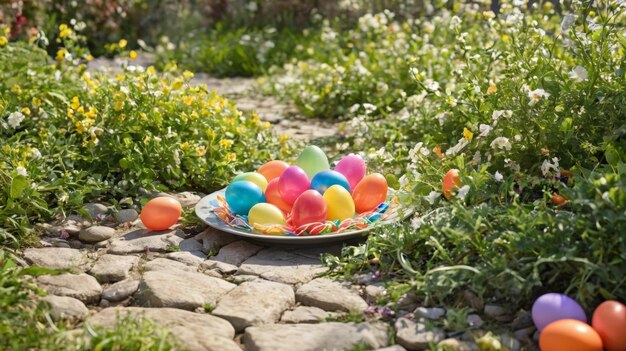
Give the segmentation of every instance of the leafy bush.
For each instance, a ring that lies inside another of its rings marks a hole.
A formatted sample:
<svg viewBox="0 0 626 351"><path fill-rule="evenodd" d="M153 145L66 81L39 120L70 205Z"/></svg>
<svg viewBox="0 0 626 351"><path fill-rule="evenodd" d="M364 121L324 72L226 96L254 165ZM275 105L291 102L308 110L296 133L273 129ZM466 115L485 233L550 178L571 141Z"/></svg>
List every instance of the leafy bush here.
<svg viewBox="0 0 626 351"><path fill-rule="evenodd" d="M87 72L77 52L61 49L55 62L51 62L44 51L28 45L11 44L0 49L0 71L4 77L0 83L0 139L2 146L0 153L0 226L6 230L5 235L25 234L33 221L46 219L57 212L79 207L87 199L113 195L133 196L141 186L148 189L194 189L207 192L227 183L236 169L249 169L269 159L282 158L289 149L284 139L280 141L271 134L268 123L261 122L257 116L246 117L230 102L201 86L190 86L189 81L193 74L187 71L181 76L156 74L152 66L144 71L131 65L113 79L108 76Z"/></svg>

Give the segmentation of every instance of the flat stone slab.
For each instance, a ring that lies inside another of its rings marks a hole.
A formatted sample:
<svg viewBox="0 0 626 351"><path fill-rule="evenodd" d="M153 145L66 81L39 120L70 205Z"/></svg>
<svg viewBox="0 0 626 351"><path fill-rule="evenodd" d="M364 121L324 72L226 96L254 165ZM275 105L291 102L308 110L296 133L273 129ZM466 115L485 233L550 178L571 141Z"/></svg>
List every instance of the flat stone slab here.
<svg viewBox="0 0 626 351"><path fill-rule="evenodd" d="M179 270L191 272L196 272L197 268L178 261L173 260L165 258L156 258L144 264L144 271L150 271L173 270Z"/></svg>
<svg viewBox="0 0 626 351"><path fill-rule="evenodd" d="M364 344L373 349L380 348L388 345L387 327L383 324L363 324L330 322L317 324L280 324L251 327L247 328L242 338L246 351L291 351L296 349L300 351L316 351L321 350L330 351L350 349L360 344Z"/></svg>
<svg viewBox="0 0 626 351"><path fill-rule="evenodd" d="M193 310L206 304L216 305L218 299L237 286L224 280L200 273L192 272L188 272L181 270L158 270L144 273L138 292L135 296L140 304L151 307L170 307L188 310Z"/></svg>
<svg viewBox="0 0 626 351"><path fill-rule="evenodd" d="M430 344L437 344L445 339L445 333L442 329L436 328L427 328L426 324L419 320L417 321L410 320L406 318L399 318L395 323L396 335L396 339L399 344L410 350L416 350L429 349Z"/></svg>
<svg viewBox="0 0 626 351"><path fill-rule="evenodd" d="M296 293L296 300L304 305L318 307L327 311L362 311L367 308L368 304L359 296L357 292L345 287L341 283L325 278L318 278L301 286Z"/></svg>
<svg viewBox="0 0 626 351"><path fill-rule="evenodd" d="M23 256L31 265L53 269L76 269L85 270L88 261L85 255L78 249L66 248L49 247L47 248L30 248L25 250Z"/></svg>
<svg viewBox="0 0 626 351"><path fill-rule="evenodd" d="M102 288L95 278L87 274L62 274L58 275L44 275L37 278L37 283L41 288L45 290L50 294L61 296L67 296L75 298L85 303L96 303L99 301Z"/></svg>
<svg viewBox="0 0 626 351"><path fill-rule="evenodd" d="M137 291L139 286L140 281L132 279L128 279L114 283L102 291L102 298L107 300L113 302L121 301L129 297Z"/></svg>
<svg viewBox="0 0 626 351"><path fill-rule="evenodd" d="M262 249L262 247L248 242L243 240L239 240L231 243L225 246L220 249L218 254L210 258L213 261L217 261L225 263L236 266L238 266L243 262L250 257L254 255Z"/></svg>
<svg viewBox="0 0 626 351"><path fill-rule="evenodd" d="M155 252L165 252L171 248L179 245L183 240L183 235L182 231L174 230L154 232L144 229L140 229L127 233L119 238L112 241L110 246L108 252L112 254L124 254L139 253L148 251Z"/></svg>
<svg viewBox="0 0 626 351"><path fill-rule="evenodd" d="M65 296L47 295L41 299L48 303L51 309L50 314L53 320L67 319L72 320L83 320L89 313L89 311L82 301L71 297Z"/></svg>
<svg viewBox="0 0 626 351"><path fill-rule="evenodd" d="M222 247L233 242L238 240L237 236L227 233L221 232L209 227L201 233L195 236L195 239L201 241L203 246L202 251L206 253L212 252L216 253Z"/></svg>
<svg viewBox="0 0 626 351"><path fill-rule="evenodd" d="M190 266L198 267L202 263L207 256L201 252L198 255L194 252L172 252L167 254L166 253L166 258L180 262Z"/></svg>
<svg viewBox="0 0 626 351"><path fill-rule="evenodd" d="M115 233L115 229L109 227L103 226L92 226L87 228L82 229L79 234L79 239L84 242L89 243L94 243L99 242L110 239Z"/></svg>
<svg viewBox="0 0 626 351"><path fill-rule="evenodd" d="M206 351L242 351L232 339L235 333L233 327L225 320L206 314L201 314L170 308L154 308L127 307L125 308L107 308L88 318L85 323L93 326L110 327L114 326L117 318L124 318L130 316L149 319L154 323L163 326L174 336L180 340L184 347L191 350Z"/></svg>
<svg viewBox="0 0 626 351"><path fill-rule="evenodd" d="M292 287L285 284L261 280L255 280L243 283L232 290L222 297L213 311L212 314L225 319L229 321L238 332L243 330L247 327L268 324L272 324L278 321L283 312L295 303L295 296Z"/></svg>
<svg viewBox="0 0 626 351"><path fill-rule="evenodd" d="M268 280L289 284L297 284L306 283L329 269L323 266L319 259L306 256L276 248L269 248L261 251L256 255L243 262L237 273L239 275L256 275Z"/></svg>
<svg viewBox="0 0 626 351"><path fill-rule="evenodd" d="M101 283L116 282L128 278L130 270L137 265L139 261L139 257L135 256L128 256L105 254L99 258L95 265L91 269L89 273L95 277Z"/></svg>
<svg viewBox="0 0 626 351"><path fill-rule="evenodd" d="M306 306L300 306L290 311L285 311L281 318L281 322L286 323L296 324L301 323L317 323L325 320L329 315L329 313L321 309L316 307Z"/></svg>

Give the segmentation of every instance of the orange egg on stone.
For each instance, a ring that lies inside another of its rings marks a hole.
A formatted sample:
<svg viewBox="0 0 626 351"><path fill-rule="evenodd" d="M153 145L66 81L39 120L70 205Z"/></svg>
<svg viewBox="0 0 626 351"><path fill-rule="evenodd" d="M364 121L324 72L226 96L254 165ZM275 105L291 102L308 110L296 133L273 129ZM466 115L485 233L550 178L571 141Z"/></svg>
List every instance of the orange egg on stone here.
<svg viewBox="0 0 626 351"><path fill-rule="evenodd" d="M551 323L543 329L540 335L539 343L541 351L563 351L567 350L578 351L603 351L603 344L599 335L592 327L585 323L574 319L562 319Z"/></svg>
<svg viewBox="0 0 626 351"><path fill-rule="evenodd" d="M169 197L158 197L149 201L143 208L140 215L141 221L148 229L156 231L167 229L178 222L182 212L182 206L176 199Z"/></svg>

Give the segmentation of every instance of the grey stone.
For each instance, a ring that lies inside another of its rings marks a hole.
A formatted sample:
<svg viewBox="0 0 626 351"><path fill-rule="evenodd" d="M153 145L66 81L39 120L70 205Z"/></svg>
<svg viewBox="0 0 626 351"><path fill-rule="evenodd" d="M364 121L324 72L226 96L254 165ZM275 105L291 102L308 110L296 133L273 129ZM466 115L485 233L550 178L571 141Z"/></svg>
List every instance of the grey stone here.
<svg viewBox="0 0 626 351"><path fill-rule="evenodd" d="M385 295L386 291L385 287L381 285L376 284L374 285L367 285L364 290L364 295L367 302L374 303L379 298Z"/></svg>
<svg viewBox="0 0 626 351"><path fill-rule="evenodd" d="M149 308L128 307L124 308L107 308L88 318L85 323L92 326L113 327L117 320L129 316L140 318L145 318L165 328L174 336L179 339L186 349L201 351L241 351L233 340L235 332L232 326L225 320L206 314L202 314L169 308Z"/></svg>
<svg viewBox="0 0 626 351"><path fill-rule="evenodd" d="M54 247L65 248L69 248L71 247L68 241L64 239L57 238L51 237L46 237L39 241L44 247Z"/></svg>
<svg viewBox="0 0 626 351"><path fill-rule="evenodd" d="M107 308L111 306L111 302L109 300L105 299L101 299L100 302L99 306L103 308Z"/></svg>
<svg viewBox="0 0 626 351"><path fill-rule="evenodd" d="M47 295L42 300L48 303L51 309L50 312L51 317L56 321L61 319L78 320L82 320L88 315L89 311L82 301L71 297L65 296Z"/></svg>
<svg viewBox="0 0 626 351"><path fill-rule="evenodd" d="M165 254L167 258L183 263L190 266L197 267L204 261L206 255L201 252L197 253L193 252L173 252Z"/></svg>
<svg viewBox="0 0 626 351"><path fill-rule="evenodd" d="M135 256L124 256L118 255L106 254L101 256L92 268L89 273L95 277L100 283L115 282L128 278L130 270L137 265L139 261L139 257Z"/></svg>
<svg viewBox="0 0 626 351"><path fill-rule="evenodd" d="M190 238L184 240L180 242L179 247L180 251L185 252L190 252L201 253L203 249L203 247L202 243L194 238Z"/></svg>
<svg viewBox="0 0 626 351"><path fill-rule="evenodd" d="M173 246L177 246L183 239L184 232L176 230L169 230L158 232L152 232L144 229L140 229L128 233L112 241L110 246L107 252L114 254L122 254L139 253L148 251L155 252L165 252Z"/></svg>
<svg viewBox="0 0 626 351"><path fill-rule="evenodd" d="M139 286L140 281L132 279L127 279L115 283L106 288L102 293L102 298L114 302L121 301L129 297L134 294L137 290Z"/></svg>
<svg viewBox="0 0 626 351"><path fill-rule="evenodd" d="M122 209L116 213L115 216L116 221L121 224L121 223L132 222L138 219L140 217L139 216L138 212L134 209Z"/></svg>
<svg viewBox="0 0 626 351"><path fill-rule="evenodd" d="M179 270L191 272L196 272L197 270L196 268L177 261L165 258L156 258L148 262L144 266L144 271L151 271L174 270Z"/></svg>
<svg viewBox="0 0 626 351"><path fill-rule="evenodd" d="M207 270L211 270L213 269L225 274L230 274L235 273L238 269L239 268L235 265L230 264L219 261L215 261L210 259L205 261L201 264L201 269Z"/></svg>
<svg viewBox="0 0 626 351"><path fill-rule="evenodd" d="M318 278L307 283L298 288L296 295L297 301L304 305L312 306L321 308L327 311L362 311L369 305L354 291L345 287L341 283L325 278Z"/></svg>
<svg viewBox="0 0 626 351"><path fill-rule="evenodd" d="M417 297L414 293L410 292L409 293L403 294L399 299L397 303L397 308L401 310L412 311L419 307L420 300Z"/></svg>
<svg viewBox="0 0 626 351"><path fill-rule="evenodd" d="M229 276L228 280L236 284L240 284L244 282L260 279L263 279L259 277L254 275L234 275L230 277Z"/></svg>
<svg viewBox="0 0 626 351"><path fill-rule="evenodd" d="M478 351L479 349L477 345L473 342L467 341L462 341L454 338L451 338L440 341L437 345L436 351Z"/></svg>
<svg viewBox="0 0 626 351"><path fill-rule="evenodd" d="M296 324L301 323L317 323L325 320L329 316L328 312L316 307L304 306L300 306L290 311L285 311L281 318L281 322L286 323Z"/></svg>
<svg viewBox="0 0 626 351"><path fill-rule="evenodd" d="M471 328L480 328L484 323L484 322L480 316L476 314L471 314L467 316L466 320L468 324Z"/></svg>
<svg viewBox="0 0 626 351"><path fill-rule="evenodd" d="M101 216L105 215L108 211L108 207L103 204L97 203L88 203L84 205L83 209L85 210L92 220L97 219Z"/></svg>
<svg viewBox="0 0 626 351"><path fill-rule="evenodd" d="M527 311L523 310L519 310L511 324L511 328L515 330L518 329L526 328L534 325L531 314Z"/></svg>
<svg viewBox="0 0 626 351"><path fill-rule="evenodd" d="M316 351L320 350L331 351L347 350L359 345L364 345L370 348L379 348L388 345L388 338L386 326L382 324L363 324L330 322L317 324L280 324L250 327L245 330L242 340L247 351L292 351L297 347L297 351Z"/></svg>
<svg viewBox="0 0 626 351"><path fill-rule="evenodd" d="M375 351L405 351L407 350L403 347L399 345L393 345L388 347L376 349Z"/></svg>
<svg viewBox="0 0 626 351"><path fill-rule="evenodd" d="M501 316L507 314L507 309L501 306L491 304L487 304L484 308L484 314L487 316L492 317L496 317Z"/></svg>
<svg viewBox="0 0 626 351"><path fill-rule="evenodd" d="M247 327L268 324L272 324L278 321L283 311L287 309L296 302L293 290L291 286L285 284L261 280L256 280L243 283L232 290L222 297L213 311L212 314L228 320L232 324L236 331L241 331Z"/></svg>
<svg viewBox="0 0 626 351"><path fill-rule="evenodd" d="M50 294L62 296L67 296L75 298L87 303L96 303L100 298L102 288L95 278L86 274L63 274L59 275L44 275L37 278L38 285Z"/></svg>
<svg viewBox="0 0 626 351"><path fill-rule="evenodd" d="M329 269L323 266L319 259L313 258L295 253L276 248L269 248L261 251L256 255L245 261L239 268L237 274L244 275L256 275L268 280L280 282L288 284L297 284L306 283Z"/></svg>
<svg viewBox="0 0 626 351"><path fill-rule="evenodd" d="M237 237L231 234L218 231L212 228L208 228L199 234L194 237L197 240L202 242L203 247L202 251L206 253L211 253L209 252L217 253L221 247L231 243L238 240Z"/></svg>
<svg viewBox="0 0 626 351"><path fill-rule="evenodd" d="M445 337L445 332L438 328L428 329L426 325L421 321L415 322L406 318L400 318L395 322L396 336L397 342L404 347L411 350L418 349L416 350L429 349L429 344L433 343L436 344L442 341Z"/></svg>
<svg viewBox="0 0 626 351"><path fill-rule="evenodd" d="M511 351L519 351L521 347L520 342L515 338L508 335L500 335L500 340L502 345L504 349Z"/></svg>
<svg viewBox="0 0 626 351"><path fill-rule="evenodd" d="M520 329L514 331L513 336L518 339L524 340L525 339L532 339L533 335L536 331L536 327L532 326Z"/></svg>
<svg viewBox="0 0 626 351"><path fill-rule="evenodd" d="M255 254L260 251L262 247L248 242L243 240L239 240L231 243L221 248L218 254L212 257L211 256L211 260L218 261L232 265L238 266L247 259Z"/></svg>
<svg viewBox="0 0 626 351"><path fill-rule="evenodd" d="M419 318L423 318L432 320L436 320L441 318L441 317L445 316L446 312L446 310L442 308L436 308L438 307L430 308L422 307L418 307L414 312L415 316Z"/></svg>
<svg viewBox="0 0 626 351"><path fill-rule="evenodd" d="M206 303L215 305L218 299L237 286L218 278L210 277L202 273L188 272L181 270L161 270L146 272L143 276L140 286L139 291L135 296L139 303L151 307L171 307L189 310L193 310L198 307L203 307Z"/></svg>
<svg viewBox="0 0 626 351"><path fill-rule="evenodd" d="M181 204L182 208L190 208L195 206L201 199L202 198L198 195L190 192L180 192L182 193L173 194L173 197L177 199Z"/></svg>
<svg viewBox="0 0 626 351"><path fill-rule="evenodd" d="M52 248L29 248L24 251L24 257L31 265L54 269L76 269L85 270L88 262L86 257L80 250L69 248Z"/></svg>

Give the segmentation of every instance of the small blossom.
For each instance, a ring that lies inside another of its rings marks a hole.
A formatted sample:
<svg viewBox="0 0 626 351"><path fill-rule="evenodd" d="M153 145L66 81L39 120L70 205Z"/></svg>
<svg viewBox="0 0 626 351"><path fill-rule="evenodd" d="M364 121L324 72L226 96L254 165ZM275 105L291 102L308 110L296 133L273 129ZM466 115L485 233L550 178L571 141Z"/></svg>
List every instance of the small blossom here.
<svg viewBox="0 0 626 351"><path fill-rule="evenodd" d="M442 193L434 191L431 191L428 196L425 197L426 200L432 205L434 204L436 200L440 197Z"/></svg>
<svg viewBox="0 0 626 351"><path fill-rule="evenodd" d="M497 182L501 182L503 179L503 175L498 171L496 171L493 176L494 180Z"/></svg>
<svg viewBox="0 0 626 351"><path fill-rule="evenodd" d="M504 137L497 137L490 143L491 148L498 148L502 149L511 150L512 146L508 138Z"/></svg>
<svg viewBox="0 0 626 351"><path fill-rule="evenodd" d="M490 132L492 128L491 126L485 124L481 124L480 123L479 128L480 133L478 137L486 137Z"/></svg>
<svg viewBox="0 0 626 351"><path fill-rule="evenodd" d="M465 185L458 189L458 190L455 196L461 200L464 200L468 193L470 189L470 187L469 185Z"/></svg>
<svg viewBox="0 0 626 351"><path fill-rule="evenodd" d="M22 166L18 166L16 169L18 175L27 177L28 175L28 174L27 170L23 167Z"/></svg>
<svg viewBox="0 0 626 351"><path fill-rule="evenodd" d="M561 29L562 31L566 31L570 29L573 24L575 23L577 16L570 13L566 15L563 18L561 25Z"/></svg>
<svg viewBox="0 0 626 351"><path fill-rule="evenodd" d="M536 89L532 91L531 90L528 94L529 99L530 97L529 106L533 106L543 98L546 99L551 95L544 90L542 89Z"/></svg>
<svg viewBox="0 0 626 351"><path fill-rule="evenodd" d="M588 71L583 67L581 66L577 66L568 74L569 78L577 82L587 81L588 77Z"/></svg>
<svg viewBox="0 0 626 351"><path fill-rule="evenodd" d="M463 133L464 138L468 141L471 141L473 138L473 133L469 130L470 129L464 128Z"/></svg>
<svg viewBox="0 0 626 351"><path fill-rule="evenodd" d="M497 122L501 117L510 118L512 115L512 111L510 110L497 110L499 111L494 111L492 114L492 118L494 122Z"/></svg>
<svg viewBox="0 0 626 351"><path fill-rule="evenodd" d="M11 113L8 118L8 123L11 127L15 129L18 128L21 123L25 118L24 114L21 112L17 111L12 113Z"/></svg>

